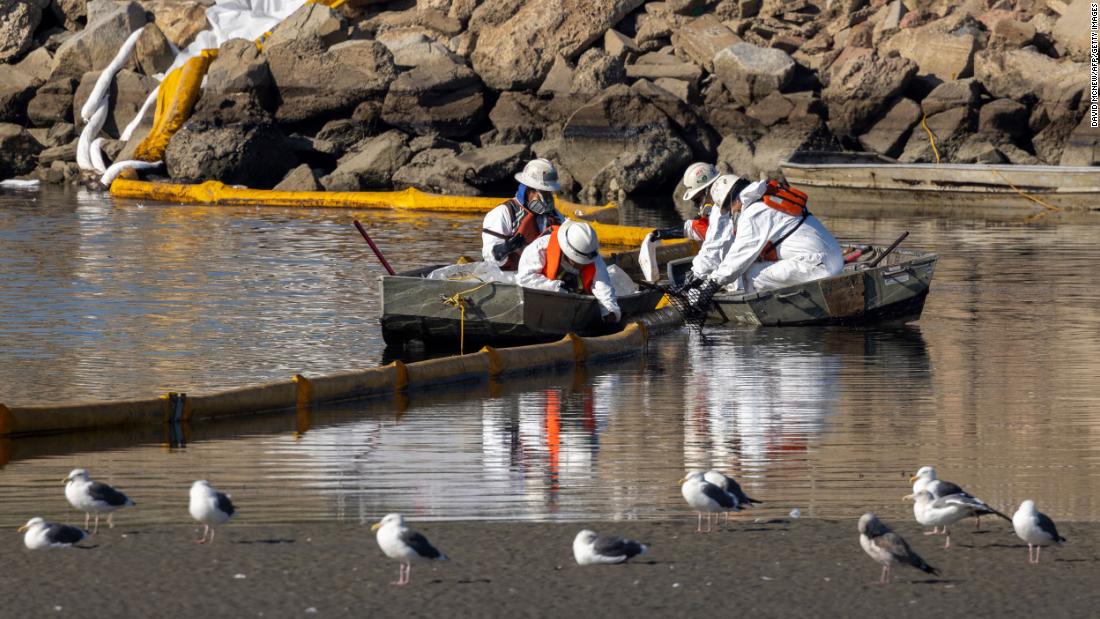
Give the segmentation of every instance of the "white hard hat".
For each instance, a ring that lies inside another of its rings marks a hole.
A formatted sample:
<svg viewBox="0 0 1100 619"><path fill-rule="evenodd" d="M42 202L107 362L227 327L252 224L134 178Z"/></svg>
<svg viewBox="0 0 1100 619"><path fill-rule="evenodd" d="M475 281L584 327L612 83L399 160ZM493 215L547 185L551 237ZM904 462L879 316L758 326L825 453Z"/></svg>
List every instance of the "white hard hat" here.
<svg viewBox="0 0 1100 619"><path fill-rule="evenodd" d="M684 174L682 182L686 189L683 195L683 200L690 201L718 178L719 173L716 167L712 164L701 162L697 162L689 166Z"/></svg>
<svg viewBox="0 0 1100 619"><path fill-rule="evenodd" d="M548 159L538 158L528 162L521 172L514 175L517 181L536 190L555 192L560 191L561 187L558 178L558 174L554 166Z"/></svg>
<svg viewBox="0 0 1100 619"><path fill-rule="evenodd" d="M566 219L557 232L559 245L563 253L570 259L579 264L588 264L594 261L598 255L599 243L597 236L593 228L587 223Z"/></svg>
<svg viewBox="0 0 1100 619"><path fill-rule="evenodd" d="M723 206L731 191L739 184L740 179L737 175L727 174L719 177L712 184L709 189L710 196L714 204L719 208ZM731 201L737 199L737 196L733 196Z"/></svg>

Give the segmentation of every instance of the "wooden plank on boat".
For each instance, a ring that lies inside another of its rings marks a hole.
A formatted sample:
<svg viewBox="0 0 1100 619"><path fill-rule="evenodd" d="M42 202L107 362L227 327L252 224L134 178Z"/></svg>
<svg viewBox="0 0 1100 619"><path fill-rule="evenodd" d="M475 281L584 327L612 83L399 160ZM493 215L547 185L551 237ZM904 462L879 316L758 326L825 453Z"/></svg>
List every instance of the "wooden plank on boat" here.
<svg viewBox="0 0 1100 619"><path fill-rule="evenodd" d="M865 278L863 272L855 272L841 276L820 280L819 284L829 315L835 318L855 316L864 312L866 308L866 301Z"/></svg>

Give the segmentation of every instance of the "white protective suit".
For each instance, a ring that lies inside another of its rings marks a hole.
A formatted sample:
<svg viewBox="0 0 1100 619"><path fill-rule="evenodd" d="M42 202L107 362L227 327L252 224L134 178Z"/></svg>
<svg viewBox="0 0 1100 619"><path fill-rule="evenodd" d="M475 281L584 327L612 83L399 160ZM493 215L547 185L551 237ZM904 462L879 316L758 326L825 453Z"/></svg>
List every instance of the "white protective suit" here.
<svg viewBox="0 0 1100 619"><path fill-rule="evenodd" d="M718 214L720 209L713 207L705 236L697 254L692 261L692 271L697 279L706 278L717 268L733 243L735 228L733 219L728 211Z"/></svg>
<svg viewBox="0 0 1100 619"><path fill-rule="evenodd" d="M524 249L519 262L516 275L516 283L524 287L560 292L563 284L560 280L551 280L544 276L543 271L546 265L546 252L551 236L547 234L540 237ZM601 256L597 256L594 262L596 270L592 288L592 292L601 306L601 315L614 314L616 318L621 318L621 312L616 299L614 287L611 283L606 264ZM562 266L568 268L563 258Z"/></svg>
<svg viewBox="0 0 1100 619"><path fill-rule="evenodd" d="M516 233L511 201L506 201L496 207L486 214L483 220L483 229L491 230L509 238ZM507 257L499 261L494 258L492 249L497 245L503 243L506 239L482 232L482 256L484 261L501 266L507 261ZM540 232L544 231L550 224L555 223L550 218L557 213L555 209L551 216L537 215ZM558 221L564 220L558 214Z"/></svg>
<svg viewBox="0 0 1100 619"><path fill-rule="evenodd" d="M811 215L798 227L799 218L781 212L761 202L766 186L766 181L760 181L747 187L739 196L744 207L736 221L736 237L719 267L709 277L722 285L749 292L786 286L840 274L844 265L842 248L833 236L816 217ZM796 230L780 244L777 250L779 261L757 261L767 242L778 240L797 226Z"/></svg>

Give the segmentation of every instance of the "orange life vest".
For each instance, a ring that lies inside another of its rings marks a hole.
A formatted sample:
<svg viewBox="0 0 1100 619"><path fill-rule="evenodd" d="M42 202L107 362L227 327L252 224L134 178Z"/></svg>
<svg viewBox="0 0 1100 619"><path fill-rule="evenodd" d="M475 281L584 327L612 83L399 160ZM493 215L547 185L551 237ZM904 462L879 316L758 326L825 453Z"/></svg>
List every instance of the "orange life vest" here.
<svg viewBox="0 0 1100 619"><path fill-rule="evenodd" d="M514 197L507 202L511 210L513 217L513 235L523 236L524 248L540 236L542 232L539 228L539 222L538 215L519 203ZM504 264L500 267L502 271L516 271L523 248L508 254Z"/></svg>
<svg viewBox="0 0 1100 619"><path fill-rule="evenodd" d="M550 280L556 280L561 279L561 271L562 251L558 239L559 226L555 225L548 228L550 239L546 251L546 263L542 272L545 277ZM591 294L596 272L596 266L594 262L581 266L580 277L582 287L584 294Z"/></svg>
<svg viewBox="0 0 1100 619"><path fill-rule="evenodd" d="M766 243L757 261L779 261L777 249L779 245L799 228L810 215L807 206L807 194L801 191L779 183L775 180L769 180L761 201L767 206L790 216L800 218L797 226L774 242L770 240Z"/></svg>
<svg viewBox="0 0 1100 619"><path fill-rule="evenodd" d="M709 217L699 216L691 220L691 227L693 232L701 239L705 239L709 223Z"/></svg>

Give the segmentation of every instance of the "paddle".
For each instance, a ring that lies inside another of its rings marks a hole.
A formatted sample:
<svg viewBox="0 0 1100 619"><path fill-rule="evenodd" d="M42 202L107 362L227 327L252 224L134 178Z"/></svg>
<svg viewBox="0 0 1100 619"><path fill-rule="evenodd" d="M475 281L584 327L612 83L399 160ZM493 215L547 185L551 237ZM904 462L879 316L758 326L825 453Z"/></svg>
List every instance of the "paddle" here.
<svg viewBox="0 0 1100 619"><path fill-rule="evenodd" d="M360 233L388 273L391 276L396 275L396 273L373 241L369 236L365 229L358 220L354 220L354 224Z"/></svg>
<svg viewBox="0 0 1100 619"><path fill-rule="evenodd" d="M886 257L896 249L905 238L909 235L909 231L905 231L879 256L871 262L869 263L868 268L874 268Z"/></svg>

